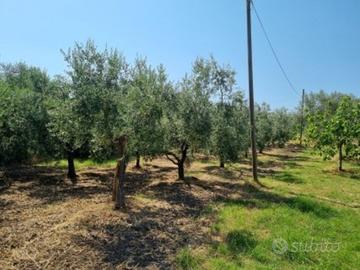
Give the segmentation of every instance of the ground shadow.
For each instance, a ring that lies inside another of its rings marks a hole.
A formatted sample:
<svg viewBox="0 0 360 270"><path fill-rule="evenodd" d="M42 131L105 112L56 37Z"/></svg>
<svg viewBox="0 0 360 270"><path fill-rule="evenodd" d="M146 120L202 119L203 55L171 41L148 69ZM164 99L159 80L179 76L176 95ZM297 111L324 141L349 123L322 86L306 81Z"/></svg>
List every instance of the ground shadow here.
<svg viewBox="0 0 360 270"><path fill-rule="evenodd" d="M324 219L334 217L338 215L338 211L331 207L323 203L318 202L314 200L300 196L287 197L264 189L260 189L253 185L246 183L243 188L244 195L239 199L225 199L223 202L236 205L241 205L250 208L258 208L260 209L272 207L273 204L277 204L297 210L304 213L308 213Z"/></svg>
<svg viewBox="0 0 360 270"><path fill-rule="evenodd" d="M226 168L221 168L218 166L206 166L201 169L206 173L211 174L227 179L232 180L234 180L239 179L239 175L233 170Z"/></svg>
<svg viewBox="0 0 360 270"><path fill-rule="evenodd" d="M360 180L360 170L358 169L346 169L342 171L334 170L323 170L323 172L338 175L342 177L350 178L351 179Z"/></svg>
<svg viewBox="0 0 360 270"><path fill-rule="evenodd" d="M114 177L114 169L92 170L88 170L78 173L78 181L74 184L66 180L65 171L60 169L44 167L27 167L10 171L7 175L12 182L14 183L18 182L16 189L21 192L26 192L31 197L40 200L44 205L75 198L87 199L100 194L109 194L109 198L111 195L112 185L112 181ZM150 174L146 171L142 171L140 172L127 172L125 183L126 194L131 195L137 192L140 192L145 189L150 182Z"/></svg>
<svg viewBox="0 0 360 270"><path fill-rule="evenodd" d="M310 159L309 157L303 156L294 156L283 154L279 154L267 153L263 152L262 154L266 156L268 156L276 158L281 161L296 161L300 162L305 161L309 161Z"/></svg>
<svg viewBox="0 0 360 270"><path fill-rule="evenodd" d="M243 181L234 181L230 182L222 181L207 181L195 178L192 178L190 182L188 183L192 186L196 186L201 188L206 191L211 192L211 193L215 199L216 200L221 200L226 198L234 194L242 194L243 188Z"/></svg>
<svg viewBox="0 0 360 270"><path fill-rule="evenodd" d="M263 160L258 160L258 166L261 168L283 168L284 166L284 162L280 162L276 160L269 160L261 161Z"/></svg>
<svg viewBox="0 0 360 270"><path fill-rule="evenodd" d="M244 253L253 250L256 246L258 241L256 239L252 232L251 232L247 230L233 230L228 233L225 240L227 245L227 247L232 253L236 255L240 253Z"/></svg>
<svg viewBox="0 0 360 270"><path fill-rule="evenodd" d="M86 226L88 231L94 232L91 236L84 236L76 235L72 238L76 244L80 245L90 246L92 249L97 250L103 254L102 259L105 263L109 263L115 267L123 266L132 267L143 268L156 265L161 269L167 269L171 268L172 262L170 255L174 255L180 248L187 245L196 243L193 231L181 230L179 226L174 226L173 222L177 220L176 214L172 214L168 211L160 210L156 211L148 207L144 207L140 212L130 212L129 217L128 224L112 224L100 225L94 224L90 221L85 222L79 226ZM95 232L104 232L105 236L98 237ZM105 241L108 237L112 241Z"/></svg>
<svg viewBox="0 0 360 270"><path fill-rule="evenodd" d="M98 259L113 267L123 269L134 268L157 267L161 269L173 269L175 256L180 249L188 245L198 246L211 240L205 229L210 227L211 217L203 218L203 214L209 203L214 202L238 205L250 208L270 208L275 204L326 219L337 215L337 211L324 204L302 197L287 197L241 180L234 173L211 166L203 168L202 172L210 174L219 174L223 179L201 179L193 177L187 179L186 183L181 181L174 181L177 167L173 166L153 166L149 170L147 166L140 170L127 172L125 184L125 192L127 196L140 194L151 202L140 205L135 205L135 200L131 199L127 201L126 212L120 214L113 219L103 219L86 216L78 222L80 229L75 231L72 239L76 245L87 247L101 254ZM106 194L110 199L113 175L113 169L89 170L80 172L79 182L75 185L64 183L64 170L44 168L33 175L19 172L18 181L33 181L21 186L17 187L19 191L26 191L30 196L48 204L67 199L78 198L84 199L101 194ZM226 241L229 249L235 253L251 251L257 245L257 240L248 231L232 231L227 236ZM274 175L281 181L292 183L297 183L298 179L294 176L272 170L268 168L261 168L261 174ZM80 234L81 228L85 229L86 233ZM4 204L0 200L0 208ZM270 166L270 162L263 167Z"/></svg>
<svg viewBox="0 0 360 270"><path fill-rule="evenodd" d="M260 188L247 182L243 183L239 182L235 183L216 181L209 182L200 180L192 180L191 185L195 185L212 192L217 195L215 199L219 202L232 203L242 205L251 208L266 208L271 207L272 204L281 204L284 206L298 210L305 213L311 213L321 218L329 218L337 215L337 211L327 205L304 197L296 196L289 197L278 194L264 188ZM229 195L234 194L239 195L239 199L229 199Z"/></svg>
<svg viewBox="0 0 360 270"><path fill-rule="evenodd" d="M201 199L195 196L194 195L191 190L191 187L186 183L180 181L173 183L166 183L162 182L156 185L149 186L147 193L155 197L159 200L165 201L173 206L181 206L182 210L182 214L189 217L198 217L199 215L205 207L206 203Z"/></svg>
<svg viewBox="0 0 360 270"><path fill-rule="evenodd" d="M36 181L39 185L56 185L63 181L65 174L64 170L52 167L38 166L22 166L20 167L11 167L6 170L6 174L7 178L14 182L32 182Z"/></svg>
<svg viewBox="0 0 360 270"><path fill-rule="evenodd" d="M270 177L282 171L278 169L267 168L263 168L259 167L257 168L258 176L261 178ZM252 168L242 168L241 170L247 175L249 176L252 175Z"/></svg>
<svg viewBox="0 0 360 270"><path fill-rule="evenodd" d="M95 220L84 219L79 226L84 226L89 233L86 235L74 235L73 240L76 244L88 246L92 249L102 253L103 262L110 264L114 267L135 268L157 267L160 269L172 269L175 255L181 248L190 245L199 245L208 241L208 237L204 231L200 230L194 218L199 217L205 207L207 202L200 199L191 193L190 188L185 184L181 182L175 182L171 183L159 183L148 187L145 196L156 197L156 201L164 201L171 206L155 207L150 205L139 208L129 203L126 212L126 220L115 221L110 224L101 224Z"/></svg>
<svg viewBox="0 0 360 270"><path fill-rule="evenodd" d="M305 182L302 179L291 173L284 171L286 172L279 172L272 175L272 179L274 179L283 182L288 183L299 184Z"/></svg>

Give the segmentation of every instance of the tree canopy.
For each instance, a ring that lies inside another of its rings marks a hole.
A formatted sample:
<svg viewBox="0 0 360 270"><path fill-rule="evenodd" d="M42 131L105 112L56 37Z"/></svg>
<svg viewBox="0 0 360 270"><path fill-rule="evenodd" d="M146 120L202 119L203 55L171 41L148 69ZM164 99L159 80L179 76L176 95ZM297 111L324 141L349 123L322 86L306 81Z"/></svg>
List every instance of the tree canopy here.
<svg viewBox="0 0 360 270"><path fill-rule="evenodd" d="M73 181L76 177L74 158L110 159L118 154L116 145L120 138L127 138L127 157L137 159L136 166L140 168L140 157L149 158L164 155L177 166L179 179L185 179L185 166L195 154L215 155L221 168L227 163L236 161L247 155L250 144L249 135L248 106L243 93L237 87L234 70L229 66L218 63L214 57L195 59L190 73L177 82L170 81L163 65L151 66L145 58L137 58L130 64L117 50L107 48L100 50L91 39L85 43L77 43L71 48L62 52L67 66L66 74L49 77L45 71L22 63L14 64L1 64L0 83L0 132L1 138L0 151L0 163L29 162L35 159L64 158L68 159L68 175ZM256 105L257 146L260 152L272 145L282 146L296 135L296 114L281 108L273 111L268 104ZM339 93L331 95L329 104L327 93L309 94L306 100L307 113L314 118L321 117L319 113L335 113L336 119L331 122L349 125L344 119L358 109L357 105L349 112L349 104L339 106ZM350 131L347 127L345 135L333 135L336 137L353 136L343 144L348 155L355 156L358 151L358 132ZM316 136L311 137L312 118L308 116L309 139ZM325 121L315 128L330 125ZM340 130L333 124L332 130ZM315 145L326 145L322 142Z"/></svg>

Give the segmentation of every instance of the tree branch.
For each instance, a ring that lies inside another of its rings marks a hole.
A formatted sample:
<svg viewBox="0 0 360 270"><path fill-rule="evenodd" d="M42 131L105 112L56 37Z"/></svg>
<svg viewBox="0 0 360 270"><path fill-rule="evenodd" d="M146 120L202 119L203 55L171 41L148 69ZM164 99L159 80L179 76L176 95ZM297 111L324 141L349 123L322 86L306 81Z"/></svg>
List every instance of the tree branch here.
<svg viewBox="0 0 360 270"><path fill-rule="evenodd" d="M165 154L167 158L168 159L176 165L177 165L179 164L179 160L177 156L173 153L169 152L165 153ZM175 159L173 159L169 156L171 156Z"/></svg>

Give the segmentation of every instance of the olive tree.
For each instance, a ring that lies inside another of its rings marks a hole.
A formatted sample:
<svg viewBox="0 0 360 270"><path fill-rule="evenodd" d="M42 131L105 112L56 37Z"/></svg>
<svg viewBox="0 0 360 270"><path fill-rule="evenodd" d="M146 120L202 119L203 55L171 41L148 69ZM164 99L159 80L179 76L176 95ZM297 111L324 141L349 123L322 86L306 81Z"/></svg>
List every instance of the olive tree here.
<svg viewBox="0 0 360 270"><path fill-rule="evenodd" d="M197 59L193 66L193 71L190 77L186 76L179 84L174 91L167 96L165 113L162 119L162 126L165 133L164 137L165 153L167 158L172 162L178 166L178 176L180 180L185 180L184 165L187 160L189 149L195 151L207 148L209 144L209 139L211 132L211 114L210 110L211 106L209 84L209 70L202 59Z"/></svg>
<svg viewBox="0 0 360 270"><path fill-rule="evenodd" d="M235 71L228 66L220 66L212 56L208 62L208 64L210 71L209 75L210 79L209 89L216 101L212 112L212 119L211 150L219 159L219 163L220 167L224 167L226 161L233 161L237 159L237 155L238 149L233 146L237 145L236 136L236 126L233 125L234 111L231 102L231 96L235 82Z"/></svg>
<svg viewBox="0 0 360 270"><path fill-rule="evenodd" d="M164 146L163 139L164 132L161 125L161 121L163 113L165 95L172 86L167 80L167 76L163 67L153 68L143 59L137 59L131 71L131 80L126 97L126 118L129 129L129 152L136 157L136 168L140 168L140 156L154 156L163 153Z"/></svg>
<svg viewBox="0 0 360 270"><path fill-rule="evenodd" d="M48 116L43 102L45 93L48 88L49 79L46 73L37 68L28 66L23 63L16 64L0 64L0 135L1 139L0 144L0 163L9 163L29 161L31 159L38 158L47 155L51 152L52 146L51 140L46 128L48 120Z"/></svg>
<svg viewBox="0 0 360 270"><path fill-rule="evenodd" d="M19 89L15 88L10 91L5 83L0 82L0 92L2 95L0 99L0 163L6 164L23 162L28 160L39 152L42 147L40 145L41 141L39 137L38 130L40 127L42 114L38 106L39 101L37 95L29 89Z"/></svg>
<svg viewBox="0 0 360 270"><path fill-rule="evenodd" d="M335 112L329 109L323 111L321 110L308 115L308 123L307 134L313 145L321 154L326 159L333 158L338 152L338 170L343 170L343 153L344 147L351 149L356 153L357 151L360 134L360 119L359 121L360 109L359 100L352 98L349 96L342 97L338 106Z"/></svg>
<svg viewBox="0 0 360 270"><path fill-rule="evenodd" d="M264 103L260 104L262 105L256 105L256 114L255 112L256 118L256 142L260 153L262 153L265 148L269 146L272 142L273 136L273 125L270 107L268 104Z"/></svg>
<svg viewBox="0 0 360 270"><path fill-rule="evenodd" d="M1 78L7 83L10 88L27 89L37 93L42 93L46 92L50 82L50 78L46 72L37 67L31 66L21 62L13 64L3 63L0 64L0 68Z"/></svg>
<svg viewBox="0 0 360 270"><path fill-rule="evenodd" d="M65 60L68 64L67 78L54 82L48 102L50 121L48 126L51 133L61 145L61 152L65 152L68 160L68 177L74 180L76 176L74 164L74 159L77 152L85 147L90 152L97 158L102 159L111 155L112 149L113 139L119 135L122 131L122 115L121 111L123 108L121 101L127 88L127 65L124 59L114 50L109 50L99 51L92 41L88 41L85 45L76 43L74 47L63 53Z"/></svg>
<svg viewBox="0 0 360 270"><path fill-rule="evenodd" d="M239 91L233 93L229 98L228 102L222 105L221 113L218 113L220 104L215 104L217 107L212 115L211 152L219 158L220 164L219 162L220 167L224 167L225 162L234 162L239 160L244 153L247 154L247 150L249 146L248 121L248 111L242 93Z"/></svg>
<svg viewBox="0 0 360 270"><path fill-rule="evenodd" d="M57 149L58 155L65 154L68 162L68 171L67 176L72 180L76 180L76 174L74 162L74 158L75 152L81 148L87 140L89 134L89 130L84 119L84 116L79 115L76 111L77 107L76 101L72 96L72 91L70 83L63 78L60 77L52 82L51 91L51 95L46 102L50 120L48 124L48 130L58 145Z"/></svg>
<svg viewBox="0 0 360 270"><path fill-rule="evenodd" d="M287 143L295 134L295 116L285 108L281 108L274 110L271 115L272 131L272 142L275 146L275 144L279 147L284 147L285 143Z"/></svg>

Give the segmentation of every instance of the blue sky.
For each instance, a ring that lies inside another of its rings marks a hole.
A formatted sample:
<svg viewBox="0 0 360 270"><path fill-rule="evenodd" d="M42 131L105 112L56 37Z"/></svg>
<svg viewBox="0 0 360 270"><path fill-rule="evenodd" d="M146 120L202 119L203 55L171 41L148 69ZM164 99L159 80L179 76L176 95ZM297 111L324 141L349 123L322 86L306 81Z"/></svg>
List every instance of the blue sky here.
<svg viewBox="0 0 360 270"><path fill-rule="evenodd" d="M247 74L245 0L71 0L21 0L0 0L0 62L11 62L22 61L46 69L50 75L63 73L66 67L59 49L66 49L72 46L75 41L84 42L89 38L93 39L101 48L106 46L118 48L130 62L138 55L146 57L152 65L165 64L171 80L178 80L191 69L191 64L197 56L207 57L212 53L220 63L230 64L236 71L238 86L247 93ZM255 4L280 59L292 82L299 92L304 88L308 90L342 91L360 96L360 0L254 0ZM291 90L278 68L254 15L253 17L254 75L255 97L257 102L267 102L273 107L285 106L291 108L297 105L300 97Z"/></svg>

